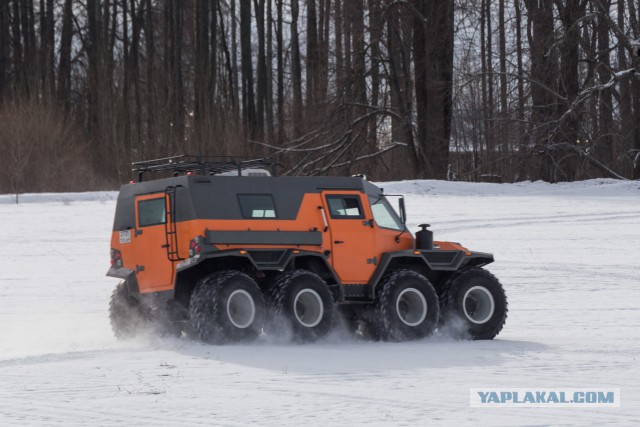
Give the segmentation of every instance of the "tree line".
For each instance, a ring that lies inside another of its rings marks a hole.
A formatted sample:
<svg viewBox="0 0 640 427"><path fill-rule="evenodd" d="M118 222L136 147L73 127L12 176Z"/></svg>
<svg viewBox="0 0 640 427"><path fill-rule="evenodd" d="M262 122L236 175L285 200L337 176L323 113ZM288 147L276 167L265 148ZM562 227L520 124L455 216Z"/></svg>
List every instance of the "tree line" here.
<svg viewBox="0 0 640 427"><path fill-rule="evenodd" d="M179 154L266 156L274 160L281 175L364 173L376 180L424 178L511 182L524 179L569 180L600 177L640 178L640 10L632 0L4 0L0 4L0 192L47 191L112 188L130 178L130 162Z"/></svg>
<svg viewBox="0 0 640 427"><path fill-rule="evenodd" d="M482 0L460 2L458 45L456 67L453 147L463 156L455 156L454 166L462 179L477 179L478 175L506 177L510 180L541 179L552 182L599 177L640 179L640 11L635 0Z"/></svg>

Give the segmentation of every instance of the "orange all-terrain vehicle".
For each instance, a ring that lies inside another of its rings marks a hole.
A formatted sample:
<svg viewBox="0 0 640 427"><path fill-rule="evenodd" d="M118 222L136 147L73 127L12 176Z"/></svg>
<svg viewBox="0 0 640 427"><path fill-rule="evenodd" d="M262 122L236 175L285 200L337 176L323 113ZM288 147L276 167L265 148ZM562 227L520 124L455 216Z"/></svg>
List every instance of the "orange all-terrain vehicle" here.
<svg viewBox="0 0 640 427"><path fill-rule="evenodd" d="M433 241L427 224L414 237L405 226L404 198L398 197L399 214L380 188L360 177L273 177L265 169L265 160L234 161L226 159L184 156L134 163L139 182L123 185L118 196L111 246L111 267L107 275L124 279L114 291L110 306L110 320L118 339L136 334L141 326L153 325L165 332L189 333L206 342L221 343L254 339L262 333L289 334L297 341L313 341L326 335L340 314L349 328L377 339L398 341L424 338L447 322L458 335L474 339L492 339L500 332L506 319L507 301L499 280L481 267L493 262L493 255L469 250L457 243ZM143 181L145 173L161 172L172 177Z"/></svg>

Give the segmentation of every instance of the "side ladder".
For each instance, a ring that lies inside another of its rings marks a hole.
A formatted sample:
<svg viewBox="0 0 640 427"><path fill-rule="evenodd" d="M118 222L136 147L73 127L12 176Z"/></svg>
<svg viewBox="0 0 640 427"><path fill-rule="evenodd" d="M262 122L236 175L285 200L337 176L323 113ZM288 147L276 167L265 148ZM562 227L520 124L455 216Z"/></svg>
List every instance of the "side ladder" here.
<svg viewBox="0 0 640 427"><path fill-rule="evenodd" d="M180 186L170 186L165 189L166 204L167 208L165 211L165 227L167 258L173 262L184 260L185 258L180 257L178 245L178 236L176 222L175 208L176 202L176 191Z"/></svg>

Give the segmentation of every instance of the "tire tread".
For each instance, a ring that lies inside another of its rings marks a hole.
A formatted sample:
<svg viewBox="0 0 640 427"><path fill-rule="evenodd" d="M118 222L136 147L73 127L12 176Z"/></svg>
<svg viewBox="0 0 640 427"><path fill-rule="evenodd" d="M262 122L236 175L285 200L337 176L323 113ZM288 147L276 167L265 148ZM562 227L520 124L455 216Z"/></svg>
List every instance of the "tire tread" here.
<svg viewBox="0 0 640 427"><path fill-rule="evenodd" d="M444 324L451 320L452 313L455 311L455 301L457 293L457 288L463 285L470 278L480 277L495 283L498 290L504 297L504 311L501 316L496 327L487 331L468 331L472 340L489 340L494 338L498 335L505 325L508 314L508 301L502 285L494 274L479 267L471 267L460 271L453 275L444 285L440 296L441 312L441 319Z"/></svg>

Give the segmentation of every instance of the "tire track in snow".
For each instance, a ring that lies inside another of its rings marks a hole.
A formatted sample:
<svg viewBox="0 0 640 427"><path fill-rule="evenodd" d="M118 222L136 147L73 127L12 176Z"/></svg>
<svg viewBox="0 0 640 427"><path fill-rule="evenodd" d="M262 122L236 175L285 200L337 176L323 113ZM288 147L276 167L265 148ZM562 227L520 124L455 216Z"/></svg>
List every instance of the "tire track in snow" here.
<svg viewBox="0 0 640 427"><path fill-rule="evenodd" d="M96 349L98 350L77 351L57 353L50 353L16 358L4 359L0 359L0 369L7 367L53 363L58 363L82 360L88 360L97 356L122 354L123 355L130 354L131 349Z"/></svg>
<svg viewBox="0 0 640 427"><path fill-rule="evenodd" d="M146 413L142 416L138 410L123 410L124 408L99 409L93 404L90 410L81 408L71 401L67 402L58 402L54 405L40 402L22 403L23 410L19 410L20 402L14 401L4 407L0 400L0 415L8 418L2 422L7 423L13 420L20 421L18 425L24 425L24 420L30 420L40 425L49 425L54 423L66 426L71 425L95 425L99 426L122 425L126 426L137 425L169 426L182 427L189 425L211 425L211 421L203 421L196 418L179 417L163 411L156 415ZM135 404L130 406L135 408Z"/></svg>

